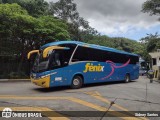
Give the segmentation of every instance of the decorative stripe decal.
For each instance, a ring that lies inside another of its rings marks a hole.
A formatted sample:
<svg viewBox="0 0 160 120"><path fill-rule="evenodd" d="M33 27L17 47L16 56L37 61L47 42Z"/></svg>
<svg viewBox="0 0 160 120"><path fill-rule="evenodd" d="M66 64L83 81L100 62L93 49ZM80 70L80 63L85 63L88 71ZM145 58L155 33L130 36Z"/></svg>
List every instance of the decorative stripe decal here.
<svg viewBox="0 0 160 120"><path fill-rule="evenodd" d="M103 80L104 80L108 78L114 73L116 67L117 68L122 68L126 66L130 63L130 58L126 63L120 66L116 66L115 63L109 60L106 61L106 63L110 64L111 68L111 72L108 74L110 75L108 75L103 78L100 79Z"/></svg>

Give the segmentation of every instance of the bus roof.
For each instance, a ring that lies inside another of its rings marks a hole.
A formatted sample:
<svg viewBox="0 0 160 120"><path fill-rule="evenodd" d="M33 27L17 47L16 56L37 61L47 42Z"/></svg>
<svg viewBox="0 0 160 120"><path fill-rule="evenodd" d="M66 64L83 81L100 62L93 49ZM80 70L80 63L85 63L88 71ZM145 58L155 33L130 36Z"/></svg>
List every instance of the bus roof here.
<svg viewBox="0 0 160 120"><path fill-rule="evenodd" d="M104 46L97 45L93 44L83 43L85 42L73 41L56 41L58 42L53 42L46 44L41 47L41 49L51 46L65 44L76 44L82 46L84 46L97 49L109 51L118 53L131 55L139 57L137 56L139 55L131 53L123 51L108 47Z"/></svg>

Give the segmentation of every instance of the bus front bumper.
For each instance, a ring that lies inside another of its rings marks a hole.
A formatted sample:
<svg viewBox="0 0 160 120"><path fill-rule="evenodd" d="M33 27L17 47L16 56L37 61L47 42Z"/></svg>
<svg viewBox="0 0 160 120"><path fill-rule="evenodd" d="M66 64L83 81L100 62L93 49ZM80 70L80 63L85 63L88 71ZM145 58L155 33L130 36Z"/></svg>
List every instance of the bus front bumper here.
<svg viewBox="0 0 160 120"><path fill-rule="evenodd" d="M45 88L49 88L50 84L50 76L47 76L47 77L35 79L31 78L31 82L34 83L34 84Z"/></svg>

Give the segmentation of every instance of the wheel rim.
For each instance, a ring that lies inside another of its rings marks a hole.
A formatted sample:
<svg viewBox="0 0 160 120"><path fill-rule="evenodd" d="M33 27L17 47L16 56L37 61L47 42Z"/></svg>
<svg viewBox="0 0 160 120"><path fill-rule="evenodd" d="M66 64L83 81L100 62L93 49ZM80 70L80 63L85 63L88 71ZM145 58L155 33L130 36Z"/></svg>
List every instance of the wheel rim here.
<svg viewBox="0 0 160 120"><path fill-rule="evenodd" d="M79 86L80 81L79 83L79 79L74 79L73 82L73 84L77 86L78 84Z"/></svg>

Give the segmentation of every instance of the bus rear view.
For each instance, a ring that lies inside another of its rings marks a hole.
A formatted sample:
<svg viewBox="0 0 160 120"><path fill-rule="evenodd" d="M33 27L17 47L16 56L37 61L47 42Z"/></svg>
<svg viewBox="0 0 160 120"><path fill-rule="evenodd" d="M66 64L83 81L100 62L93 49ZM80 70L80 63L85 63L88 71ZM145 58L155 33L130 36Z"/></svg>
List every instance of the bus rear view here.
<svg viewBox="0 0 160 120"><path fill-rule="evenodd" d="M139 73L139 66L138 61L139 59L137 55L117 50L112 48L79 42L73 41L63 41L59 42L55 42L47 44L41 47L40 50L34 50L29 52L28 55L28 60L32 54L37 54L30 76L31 76L31 81L35 84L46 88L60 86L70 86L73 88L78 88L82 87L83 84L96 83L104 82L119 81L123 81L128 82L132 80L138 79Z"/></svg>

